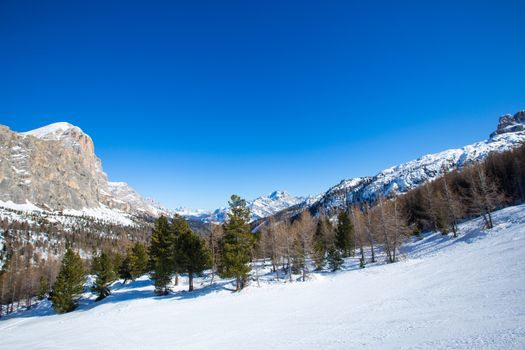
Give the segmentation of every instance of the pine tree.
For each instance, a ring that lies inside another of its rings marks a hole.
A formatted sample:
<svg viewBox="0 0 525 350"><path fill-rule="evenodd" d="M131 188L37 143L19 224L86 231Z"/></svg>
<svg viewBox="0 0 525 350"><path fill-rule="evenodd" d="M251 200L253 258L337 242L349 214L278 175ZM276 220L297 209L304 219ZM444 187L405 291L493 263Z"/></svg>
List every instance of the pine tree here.
<svg viewBox="0 0 525 350"><path fill-rule="evenodd" d="M203 239L193 232L188 225L187 229L183 230L177 237L176 244L176 263L180 273L188 273L189 283L189 291L194 291L193 283L194 275L200 273L211 265L211 260L210 253Z"/></svg>
<svg viewBox="0 0 525 350"><path fill-rule="evenodd" d="M332 272L336 271L340 269L344 261L339 250L334 247L331 247L328 251L327 259L329 267Z"/></svg>
<svg viewBox="0 0 525 350"><path fill-rule="evenodd" d="M119 277L120 278L124 280L123 282L125 285L128 280L133 280L133 277L131 273L131 256L132 254L131 249L128 248L127 254L126 257L120 260L120 264L116 270Z"/></svg>
<svg viewBox="0 0 525 350"><path fill-rule="evenodd" d="M236 278L236 291L243 289L250 269L248 264L251 259L251 254L255 241L250 229L249 219L250 217L250 212L246 205L246 202L237 195L232 195L229 202L230 208L228 215L228 219L224 225L224 235L222 243L223 258L222 261L223 265L222 274L225 277L232 277Z"/></svg>
<svg viewBox="0 0 525 350"><path fill-rule="evenodd" d="M95 276L95 281L92 288L93 292L99 295L96 300L97 301L101 300L111 294L109 286L117 277L114 270L112 260L110 256L107 253L103 252L98 256L94 256L92 264L92 272Z"/></svg>
<svg viewBox="0 0 525 350"><path fill-rule="evenodd" d="M39 280L39 283L38 300L43 300L48 295L49 291L49 284L48 280L45 276L41 276Z"/></svg>
<svg viewBox="0 0 525 350"><path fill-rule="evenodd" d="M173 242L171 254L172 254L172 264L173 270L175 274L175 285L177 286L179 282L179 275L180 269L177 264L176 253L177 248L176 245L177 238L182 234L191 231L191 230L185 218L180 215L176 214L172 220L170 227L170 229L172 236Z"/></svg>
<svg viewBox="0 0 525 350"><path fill-rule="evenodd" d="M321 216L318 221L316 229L313 240L313 250L314 252L313 257L316 267L316 271L321 271L325 263L327 250L328 250L328 244L327 240L331 230L331 225L327 218L323 216Z"/></svg>
<svg viewBox="0 0 525 350"><path fill-rule="evenodd" d="M154 282L156 294L164 295L168 293L168 285L170 284L172 275L174 272L173 252L174 246L174 241L172 232L169 226L167 218L164 216L160 216L155 222L154 228L152 232L149 257L151 270L150 274L151 278Z"/></svg>
<svg viewBox="0 0 525 350"><path fill-rule="evenodd" d="M146 246L140 242L136 242L131 250L128 255L129 273L132 279L134 280L138 277L142 276L144 274L148 271L148 252Z"/></svg>
<svg viewBox="0 0 525 350"><path fill-rule="evenodd" d="M336 231L336 238L335 242L336 248L340 249L342 253L343 257L353 256L355 248L355 237L354 228L352 223L347 213L342 211L338 216L338 225Z"/></svg>
<svg viewBox="0 0 525 350"><path fill-rule="evenodd" d="M53 287L51 299L54 309L59 313L64 313L69 312L75 309L84 289L85 277L83 264L79 254L74 252L71 248L68 248L63 258L60 271Z"/></svg>

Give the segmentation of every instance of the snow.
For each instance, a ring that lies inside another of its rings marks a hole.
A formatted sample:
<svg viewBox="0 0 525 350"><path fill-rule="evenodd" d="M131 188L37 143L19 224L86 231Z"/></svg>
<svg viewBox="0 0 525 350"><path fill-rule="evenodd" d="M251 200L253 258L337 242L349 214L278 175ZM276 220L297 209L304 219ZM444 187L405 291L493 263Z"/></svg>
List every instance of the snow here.
<svg viewBox="0 0 525 350"><path fill-rule="evenodd" d="M80 216L78 217L84 216L91 217L117 224L125 226L133 226L136 224L130 219L130 215L124 212L115 209L111 209L101 205L101 208L85 208L81 210L70 209L66 209L63 211L65 215Z"/></svg>
<svg viewBox="0 0 525 350"><path fill-rule="evenodd" d="M495 213L496 227L488 232L480 230L481 222L478 218L460 225L461 235L456 239L436 233L426 234L422 240L409 242L403 246L401 263L379 264L360 270L354 260L348 261L346 272L312 274L312 280L302 283L263 282L259 288L253 283L241 293L232 293L230 281L217 280L211 287L208 280L198 279L195 293L184 292L185 285L176 288L172 294L161 298L153 295L151 283L145 277L126 285L116 282L113 295L96 304L91 297L83 302L77 311L63 315L54 315L46 301L32 310L15 314L0 322L3 347L7 349L82 349L103 348L154 349L394 349L524 349L525 342L525 205L505 209Z"/></svg>
<svg viewBox="0 0 525 350"><path fill-rule="evenodd" d="M1 201L0 199L0 207L18 211L36 211L40 212L43 211L42 209L28 201L25 201L27 202L22 204L11 202L13 201Z"/></svg>
<svg viewBox="0 0 525 350"><path fill-rule="evenodd" d="M49 220L55 220L58 222L65 223L71 221L71 216L76 217L88 217L108 222L119 225L128 226L135 226L136 224L132 219L133 216L125 212L116 209L112 209L102 205L98 208L84 208L79 210L73 209L66 209L62 211L52 211L46 210L28 201L24 204L20 204L9 201L0 201L0 218L8 218L11 220L34 222L33 217L44 217ZM21 214L13 211L18 211L22 212ZM45 203L41 206L45 207Z"/></svg>
<svg viewBox="0 0 525 350"><path fill-rule="evenodd" d="M67 131L74 128L78 129L82 133L83 133L79 128L69 123L65 122L58 122L56 123L50 124L40 128L25 132L21 133L22 135L29 136L33 136L37 138L45 139L50 140L60 140L62 135Z"/></svg>

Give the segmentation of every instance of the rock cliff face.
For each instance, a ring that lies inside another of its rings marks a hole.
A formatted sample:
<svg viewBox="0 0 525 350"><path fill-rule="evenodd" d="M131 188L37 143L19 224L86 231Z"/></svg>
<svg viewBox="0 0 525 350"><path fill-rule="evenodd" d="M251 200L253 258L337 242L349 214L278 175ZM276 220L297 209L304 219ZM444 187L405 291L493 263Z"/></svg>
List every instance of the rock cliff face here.
<svg viewBox="0 0 525 350"><path fill-rule="evenodd" d="M66 123L58 123L26 133L16 133L4 126L0 126L0 200L18 203L30 202L47 209L60 210L67 208L77 209L98 207L101 203L108 202L107 178L101 167L101 161L94 155L93 141L78 128Z"/></svg>
<svg viewBox="0 0 525 350"><path fill-rule="evenodd" d="M106 207L117 209L130 213L157 215L157 210L124 183L110 183L102 168L101 160L96 156L92 139L79 128L68 123L61 122L23 133L17 133L4 126L0 126L0 200L5 202L24 203L29 202L41 208L48 210L80 209Z"/></svg>
<svg viewBox="0 0 525 350"><path fill-rule="evenodd" d="M517 113L514 116L509 114L500 117L497 130L489 136L492 138L500 134L522 131L525 131L525 110Z"/></svg>

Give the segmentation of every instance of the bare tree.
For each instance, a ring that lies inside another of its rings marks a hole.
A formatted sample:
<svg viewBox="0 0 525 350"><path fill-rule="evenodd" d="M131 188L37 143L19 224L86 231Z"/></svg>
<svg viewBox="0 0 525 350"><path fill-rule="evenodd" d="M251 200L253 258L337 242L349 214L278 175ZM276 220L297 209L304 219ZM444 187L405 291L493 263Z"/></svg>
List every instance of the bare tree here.
<svg viewBox="0 0 525 350"><path fill-rule="evenodd" d="M315 229L315 221L310 215L309 211L304 211L297 220L293 223L291 232L294 237L297 241L296 252L301 260L302 274L302 281L305 281L308 273L308 265L307 261L312 253L313 241L313 237Z"/></svg>
<svg viewBox="0 0 525 350"><path fill-rule="evenodd" d="M445 173L441 179L442 187L441 198L443 199L444 207L444 218L452 230L454 237L457 237L458 233L458 220L461 216L461 210L460 203L455 194L450 187L449 180L450 173Z"/></svg>
<svg viewBox="0 0 525 350"><path fill-rule="evenodd" d="M223 227L222 225L218 225L211 222L208 227L209 230L209 234L207 242L210 250L212 266L212 273L211 277L210 284L213 284L215 275L218 271L221 264L221 245L220 243L224 234Z"/></svg>
<svg viewBox="0 0 525 350"><path fill-rule="evenodd" d="M366 235L365 220L364 216L361 210L357 206L353 206L350 210L350 214L352 218L354 225L355 232L356 242L359 247L360 259L360 266L361 268L365 267L364 242L366 239Z"/></svg>
<svg viewBox="0 0 525 350"><path fill-rule="evenodd" d="M492 215L492 211L504 202L505 198L494 181L486 175L485 168L481 165L477 164L465 170L467 174L471 186L469 195L470 208L476 215L480 215L483 219L486 228L490 229L494 227Z"/></svg>
<svg viewBox="0 0 525 350"><path fill-rule="evenodd" d="M363 207L365 219L365 224L364 228L366 233L367 240L371 250L371 262L373 263L376 261L375 256L374 243L375 245L374 234L374 227L372 223L372 214L369 205L365 202Z"/></svg>

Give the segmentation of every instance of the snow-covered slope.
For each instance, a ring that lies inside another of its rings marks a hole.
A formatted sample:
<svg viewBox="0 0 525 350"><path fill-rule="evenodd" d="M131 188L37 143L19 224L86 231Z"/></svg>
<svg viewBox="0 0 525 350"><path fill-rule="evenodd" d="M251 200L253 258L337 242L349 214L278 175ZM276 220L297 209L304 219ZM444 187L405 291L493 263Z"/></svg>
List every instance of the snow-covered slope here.
<svg viewBox="0 0 525 350"><path fill-rule="evenodd" d="M497 131L491 134L489 139L456 149L452 149L433 154L429 154L412 161L386 169L374 176L355 178L343 181L330 189L314 203L310 205L311 211L315 213L322 211L329 212L335 209L344 207L348 204L359 203L366 201L373 202L381 196L388 197L396 193L404 193L422 184L442 176L445 171L462 168L466 164L484 159L492 152L504 152L525 143L525 110L513 115L501 116Z"/></svg>
<svg viewBox="0 0 525 350"><path fill-rule="evenodd" d="M137 214L143 213L142 214L156 217L162 214L167 214L167 210L162 208L159 204L144 198L139 194L125 182L108 182L109 189L114 202L122 203L125 211Z"/></svg>
<svg viewBox="0 0 525 350"><path fill-rule="evenodd" d="M170 296L155 297L150 281L144 278L127 285L115 284L114 294L101 302L85 301L77 311L63 315L54 315L47 302L30 311L18 313L0 322L1 345L7 349L91 349L95 348L144 349L423 349L523 349L525 345L525 235L525 205L505 209L495 213L496 227L489 231L480 231L481 222L478 218L460 225L460 236L456 239L436 233L428 234L420 241L412 241L403 246L403 261L394 264L369 266L359 270L357 261L347 261L346 270L335 274L323 273L313 275L312 280L305 283L263 282L259 289L254 282L241 293L231 293L229 281L218 280L210 287L208 277L198 279L197 290L192 293L184 292L186 281Z"/></svg>

